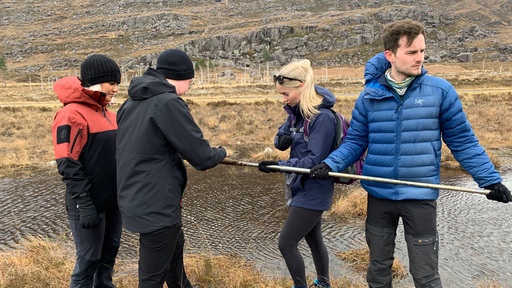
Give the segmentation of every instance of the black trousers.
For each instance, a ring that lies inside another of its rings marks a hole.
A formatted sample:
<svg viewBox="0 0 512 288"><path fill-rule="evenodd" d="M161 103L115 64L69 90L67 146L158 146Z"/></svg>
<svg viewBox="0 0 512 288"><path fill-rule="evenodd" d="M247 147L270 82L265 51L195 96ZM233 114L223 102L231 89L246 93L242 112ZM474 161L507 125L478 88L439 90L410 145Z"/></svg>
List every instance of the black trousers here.
<svg viewBox="0 0 512 288"><path fill-rule="evenodd" d="M185 240L181 223L170 227L165 227L150 233L141 233L139 240L140 244L139 253L139 288L161 288L165 282L169 288L193 288L188 279L184 269L183 260L183 253Z"/></svg>
<svg viewBox="0 0 512 288"><path fill-rule="evenodd" d="M70 227L73 235L76 251L76 260L75 265L70 282L70 287L75 288L88 288L92 287L101 288L109 288L113 287L112 278L115 261L119 249L122 230L122 220L119 209L115 208L103 213L99 213L100 221L98 226L88 229L83 229L79 224L79 220L69 220Z"/></svg>
<svg viewBox="0 0 512 288"><path fill-rule="evenodd" d="M439 245L436 224L436 201L412 200L396 201L376 198L368 194L368 200L366 226L366 239L370 252L370 261L367 272L367 280L369 287L392 287L392 265L394 258L396 231L400 217L402 219L408 251L410 272L413 277L416 287L442 287L438 267L438 257Z"/></svg>

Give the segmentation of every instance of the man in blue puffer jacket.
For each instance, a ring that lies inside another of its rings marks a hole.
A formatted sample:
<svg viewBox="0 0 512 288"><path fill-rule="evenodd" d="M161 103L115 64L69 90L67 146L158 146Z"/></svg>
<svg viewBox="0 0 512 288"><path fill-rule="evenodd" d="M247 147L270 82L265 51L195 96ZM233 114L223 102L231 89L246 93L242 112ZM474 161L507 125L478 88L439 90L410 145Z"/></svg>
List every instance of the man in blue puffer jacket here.
<svg viewBox="0 0 512 288"><path fill-rule="evenodd" d="M453 86L446 80L428 75L423 66L425 47L425 30L423 24L410 20L402 20L387 25L383 32L384 52L375 56L367 63L365 71L365 87L356 102L349 131L344 143L320 164L311 169L312 177L327 178L330 171L342 171L357 160L367 150L367 154L362 175L419 182L439 184L442 140L446 143L456 159L481 187L491 190L486 198L506 203L512 200L510 192L501 182L502 180L485 151L480 145L463 111L461 102ZM370 253L370 262L367 272L367 280L370 287L392 287L391 269L393 260L396 232L400 216L403 222L410 262L410 271L416 287L442 287L438 269L438 238L436 226L436 201L439 195L438 189L417 187L368 181L360 181L368 195L368 201L366 225L366 238Z"/></svg>

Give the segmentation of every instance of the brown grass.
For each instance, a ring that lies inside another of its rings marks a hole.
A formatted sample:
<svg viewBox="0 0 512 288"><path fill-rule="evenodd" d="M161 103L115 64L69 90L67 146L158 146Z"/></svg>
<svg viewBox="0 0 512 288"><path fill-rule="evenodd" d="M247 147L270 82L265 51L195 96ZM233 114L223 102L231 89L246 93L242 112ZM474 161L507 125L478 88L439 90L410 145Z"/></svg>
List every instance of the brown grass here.
<svg viewBox="0 0 512 288"><path fill-rule="evenodd" d="M284 121L286 115L272 85L264 82L252 83L235 83L198 83L184 96L194 118L203 131L205 137L214 146L221 145L227 149L231 158L249 161L258 161L266 159L287 159L289 151L278 151L273 146L273 138L279 125ZM61 106L49 87L44 84L36 84L7 82L7 87L0 87L0 177L19 177L33 172L54 171L51 125L54 115ZM443 65L432 65L430 72L438 73L456 83L467 115L477 136L496 166L500 167L499 151L512 148L508 135L512 133L512 100L510 71L480 69L477 65L451 65L449 70ZM62 287L67 285L73 262L72 249L61 243L48 242L40 239L30 239L18 250L0 253L0 287ZM191 279L206 287L289 287L292 283L285 279L268 279L256 271L252 265L235 256L229 255L221 256L187 255L186 264ZM349 119L357 96L363 84L361 67L351 68L331 68L327 71L317 70L317 75L329 75L316 80L333 91L339 98L334 108ZM329 214L344 221L365 219L366 211L366 195L358 184L335 188L341 191ZM135 263L119 262L116 268L116 283L119 288L136 286L136 277L133 273ZM346 251L337 255L356 265L355 270L362 274L366 268L365 251ZM444 167L461 168L444 146L442 163ZM366 287L363 283L353 283L345 278L333 280L334 287ZM122 88L111 108L115 112L126 97L126 87ZM482 282L479 287L500 287L491 280ZM397 268L397 276L404 272Z"/></svg>
<svg viewBox="0 0 512 288"><path fill-rule="evenodd" d="M24 240L16 250L0 252L0 287L11 288L39 287L50 288L65 287L69 285L69 278L74 266L73 247L68 243L60 240L52 241L35 237ZM266 287L271 288L289 287L294 284L287 278L278 278L266 277L257 271L252 264L235 255L212 256L200 255L186 255L184 260L187 273L192 283L197 284L201 287L215 288L219 287L246 288ZM114 276L114 284L119 288L125 288L136 287L138 282L136 273L132 263L126 263L117 260ZM332 280L333 287L366 287L361 283L354 283L344 277Z"/></svg>
<svg viewBox="0 0 512 288"><path fill-rule="evenodd" d="M41 288L51 288L68 287L69 279L74 266L74 254L72 244L62 239L53 240L31 237L21 242L18 249L0 252L0 287L11 288L24 288L28 287ZM260 287L279 288L289 287L293 284L289 279L266 277L258 272L252 264L234 255L213 256L199 255L185 255L185 265L187 269L187 273L192 283L197 284L201 287L215 288L219 287L242 288L256 288ZM136 287L138 282L136 272L136 263L117 261L114 276L114 284L119 288L127 288ZM349 264L357 273L364 274L368 263L368 248L342 252L335 254ZM345 277L331 280L332 286L338 288L345 287L360 288L367 287L366 283L352 281ZM397 281L406 277L407 272L401 263L395 259L392 269L393 279ZM501 284L493 279L485 279L477 282L478 288L502 288Z"/></svg>
<svg viewBox="0 0 512 288"><path fill-rule="evenodd" d="M6 106L0 108L0 118L1 122L0 127L0 176L11 175L21 171L30 171L39 168L45 167L49 161L53 160L53 150L51 136L51 126L52 120L57 108L45 106Z"/></svg>
<svg viewBox="0 0 512 288"><path fill-rule="evenodd" d="M332 206L328 213L332 216L335 217L341 221L348 221L356 219L360 220L365 219L367 210L367 192L357 184L351 184L358 187L352 187L351 192L342 194L339 198L334 201Z"/></svg>
<svg viewBox="0 0 512 288"><path fill-rule="evenodd" d="M478 281L477 284L476 288L505 288L510 286L504 286L500 283L497 281L493 279L489 279L487 280Z"/></svg>
<svg viewBox="0 0 512 288"><path fill-rule="evenodd" d="M69 275L73 268L74 264L69 254L64 252L65 250L61 243L45 241L37 238L31 238L22 244L21 249L8 252L2 252L0 259L0 287L8 287L12 288L23 287L64 287L69 286Z"/></svg>
<svg viewBox="0 0 512 288"><path fill-rule="evenodd" d="M336 255L346 262L348 262L355 271L359 273L365 273L369 262L369 250L366 248L362 249L337 253ZM406 278L408 274L405 268L398 259L394 259L392 267L392 276L394 280L400 280Z"/></svg>
<svg viewBox="0 0 512 288"><path fill-rule="evenodd" d="M195 119L212 145L221 145L227 149L231 158L238 158L242 160L285 159L289 153L278 151L273 147L273 139L278 126L287 118L278 97L271 83L264 79L248 84L238 71L238 78L230 83L197 83L184 97L188 104ZM30 171L50 166L53 159L53 152L50 128L54 114L61 106L53 93L50 83L38 83L35 78L32 83L7 82L7 87L0 87L0 176L15 175L22 171ZM494 63L485 69L475 64L468 63L448 66L439 64L426 66L433 74L452 78L458 85L465 111L481 143L487 150L496 166L500 167L499 157L495 156L494 152L504 149L510 149L512 145L508 138L512 131L511 119L512 115L512 72L501 63L499 67ZM331 90L339 97L334 108L349 119L357 96L363 84L362 75L362 67L338 67L329 69L321 68L316 69L317 81ZM123 83L111 109L116 112L126 96L127 83ZM442 162L445 167L460 168L446 148Z"/></svg>

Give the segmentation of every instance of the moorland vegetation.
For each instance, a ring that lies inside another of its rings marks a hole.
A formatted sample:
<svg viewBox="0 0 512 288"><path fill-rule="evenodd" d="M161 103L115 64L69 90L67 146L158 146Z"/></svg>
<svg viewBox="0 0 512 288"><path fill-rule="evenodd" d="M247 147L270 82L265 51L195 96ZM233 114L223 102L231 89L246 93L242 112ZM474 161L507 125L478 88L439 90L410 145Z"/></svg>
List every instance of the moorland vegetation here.
<svg viewBox="0 0 512 288"><path fill-rule="evenodd" d="M121 90L110 108L115 112L127 96L126 89L131 77L139 75L159 52L172 46L186 48L196 65L196 84L185 97L193 116L212 145L221 145L229 150L231 158L250 161L287 158L287 153L271 149L276 127L284 120L285 115L278 96L270 82L272 70L293 58L309 58L316 66L317 82L329 88L338 98L335 109L350 119L352 107L363 84L363 65L368 58L381 49L379 38L382 25L390 21L408 17L425 22L428 29L428 55L426 66L430 73L444 78L455 84L477 137L490 155L494 164L501 169L510 169L510 163L503 163L502 159L511 155L512 66L509 58L512 50L511 5L507 0L480 1L476 0L376 1L365 0L353 1L307 0L274 1L238 0L142 1L136 0L98 1L1 1L0 60L0 177L29 177L35 173L57 178L50 129L54 114L61 106L52 91L52 83L59 77L76 74L81 60L91 53L106 53L121 64L123 73ZM0 252L0 287L66 287L74 258L70 240L31 238L21 243L20 249ZM269 279L256 271L252 265L237 257L196 255L186 255L186 265L190 278L203 287L288 287L292 284L286 279ZM358 184L343 187L328 215L344 221L365 218L365 195ZM116 284L119 288L136 286L136 263L119 262L116 268ZM359 273L364 273L367 251L363 250L336 254L352 266ZM443 171L461 173L458 164L445 147L442 161ZM334 287L366 287L363 281L357 283L347 279L333 279ZM472 60L465 63L455 63L460 53L470 53ZM398 262L394 274L399 280L406 272ZM497 283L483 280L479 287L502 287ZM233 72L233 77L220 77L227 70Z"/></svg>
<svg viewBox="0 0 512 288"><path fill-rule="evenodd" d="M244 75L240 74L234 80L225 82L198 81L185 97L193 116L212 145L221 145L229 150L231 158L249 161L258 161L264 159L285 159L288 151L281 152L271 148L276 127L284 120L285 115L278 97L268 80L250 84L242 80ZM56 176L50 129L53 116L61 106L47 83L39 85L6 81L5 87L0 87L0 177L28 177L36 173L47 173L51 178ZM512 131L512 72L504 64L484 67L477 65L433 65L427 68L433 74L443 76L456 85L468 117L481 143L486 149L497 167L502 167L501 155L511 155L512 147L509 137ZM74 262L69 240L31 238L23 242L18 250L2 252L0 256L0 287L28 287L40 282L45 287L64 287ZM291 285L288 280L268 278L256 271L252 265L237 257L194 255L186 255L186 263L191 279L205 287L287 287ZM350 118L351 111L363 82L361 68L339 67L327 71L323 68L316 69L317 82L331 89L337 96L336 110ZM344 221L348 219L363 219L366 213L364 191L356 184L344 189L344 193L339 194L328 215ZM118 287L131 287L136 286L135 263L121 263L117 265L116 279ZM358 273L363 273L367 262L367 250L361 249L336 254L351 264ZM445 148L442 162L444 168L451 170L461 170L449 151ZM365 287L364 283L343 278L333 280L334 287ZM126 97L126 89L122 89L110 109L116 111ZM395 262L394 273L397 280L405 276L407 272L401 263ZM479 287L501 287L496 283L485 279Z"/></svg>

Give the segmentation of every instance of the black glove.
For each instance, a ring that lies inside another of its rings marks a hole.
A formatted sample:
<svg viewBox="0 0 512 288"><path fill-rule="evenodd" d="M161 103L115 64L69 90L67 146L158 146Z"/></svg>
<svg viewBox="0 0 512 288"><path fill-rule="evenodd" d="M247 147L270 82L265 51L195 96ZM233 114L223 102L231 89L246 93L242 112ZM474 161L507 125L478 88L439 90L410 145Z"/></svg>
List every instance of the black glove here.
<svg viewBox="0 0 512 288"><path fill-rule="evenodd" d="M97 212L90 196L84 196L82 197L76 198L77 206L80 216L79 223L82 228L87 229L95 227L99 224L100 220L98 216Z"/></svg>
<svg viewBox="0 0 512 288"><path fill-rule="evenodd" d="M511 192L500 182L483 188L487 189L492 191L490 193L486 195L487 199L492 200L493 200L505 203L512 201L512 199Z"/></svg>
<svg viewBox="0 0 512 288"><path fill-rule="evenodd" d="M310 177L322 179L329 179L329 172L332 172L331 168L326 164L324 163L320 163L322 164L319 164L310 169Z"/></svg>
<svg viewBox="0 0 512 288"><path fill-rule="evenodd" d="M265 173L275 172L279 172L278 171L277 169L271 169L266 166L273 165L278 165L278 162L274 161L261 161L258 165L258 170Z"/></svg>
<svg viewBox="0 0 512 288"><path fill-rule="evenodd" d="M282 151L284 151L290 147L292 143L292 136L286 135L282 135L278 137L277 144L276 148Z"/></svg>

